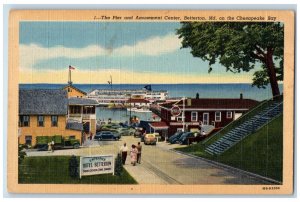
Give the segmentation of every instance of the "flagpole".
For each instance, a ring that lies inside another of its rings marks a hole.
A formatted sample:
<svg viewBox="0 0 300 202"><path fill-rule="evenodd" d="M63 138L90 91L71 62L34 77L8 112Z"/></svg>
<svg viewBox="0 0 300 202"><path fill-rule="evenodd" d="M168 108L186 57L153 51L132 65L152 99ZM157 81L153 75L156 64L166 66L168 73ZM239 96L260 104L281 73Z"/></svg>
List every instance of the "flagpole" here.
<svg viewBox="0 0 300 202"><path fill-rule="evenodd" d="M69 67L68 78L68 84L71 84L71 71Z"/></svg>

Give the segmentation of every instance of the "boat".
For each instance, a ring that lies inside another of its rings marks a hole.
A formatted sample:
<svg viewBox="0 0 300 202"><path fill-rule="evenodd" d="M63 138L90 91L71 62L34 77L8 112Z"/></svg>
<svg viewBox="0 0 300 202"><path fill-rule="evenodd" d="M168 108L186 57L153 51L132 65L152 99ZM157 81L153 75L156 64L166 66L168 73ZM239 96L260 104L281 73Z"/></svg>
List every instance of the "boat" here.
<svg viewBox="0 0 300 202"><path fill-rule="evenodd" d="M127 111L135 112L140 113L146 113L153 112L151 111L147 108L127 108Z"/></svg>
<svg viewBox="0 0 300 202"><path fill-rule="evenodd" d="M168 97L168 91L164 90L155 91L143 89L95 89L87 94L87 97L95 100L101 105L109 105L110 103L119 104L125 105L127 100L131 98L134 99L145 99L152 103L156 101L164 101L169 98Z"/></svg>
<svg viewBox="0 0 300 202"><path fill-rule="evenodd" d="M153 112L146 108L139 108L141 109L136 109L135 112L142 113L146 113Z"/></svg>

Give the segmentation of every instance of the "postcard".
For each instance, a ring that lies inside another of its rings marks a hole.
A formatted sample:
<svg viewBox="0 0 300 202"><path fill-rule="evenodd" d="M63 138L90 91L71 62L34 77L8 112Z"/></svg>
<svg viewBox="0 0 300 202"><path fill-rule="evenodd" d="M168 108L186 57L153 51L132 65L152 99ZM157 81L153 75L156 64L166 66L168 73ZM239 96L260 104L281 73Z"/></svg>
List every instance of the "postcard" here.
<svg viewBox="0 0 300 202"><path fill-rule="evenodd" d="M9 22L9 92L7 164L8 191L12 193L168 194L293 194L294 170L294 135L294 13L290 11L263 10L253 11L157 10L11 10Z"/></svg>

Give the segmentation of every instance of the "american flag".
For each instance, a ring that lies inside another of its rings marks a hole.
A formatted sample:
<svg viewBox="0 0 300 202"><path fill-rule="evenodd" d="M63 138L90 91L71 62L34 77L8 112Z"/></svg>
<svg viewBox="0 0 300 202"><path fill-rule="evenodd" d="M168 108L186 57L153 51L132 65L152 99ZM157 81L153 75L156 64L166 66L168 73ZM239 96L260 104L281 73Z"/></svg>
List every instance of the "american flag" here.
<svg viewBox="0 0 300 202"><path fill-rule="evenodd" d="M75 67L72 67L70 64L69 66L69 70L75 70Z"/></svg>

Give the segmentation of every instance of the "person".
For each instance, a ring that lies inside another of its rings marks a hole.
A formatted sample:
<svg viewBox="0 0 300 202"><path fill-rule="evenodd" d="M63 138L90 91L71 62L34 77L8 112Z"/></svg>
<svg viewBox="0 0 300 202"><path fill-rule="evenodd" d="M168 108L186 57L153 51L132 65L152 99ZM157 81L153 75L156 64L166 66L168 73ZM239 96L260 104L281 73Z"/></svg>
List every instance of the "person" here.
<svg viewBox="0 0 300 202"><path fill-rule="evenodd" d="M90 140L94 139L93 138L93 134L94 133L90 132Z"/></svg>
<svg viewBox="0 0 300 202"><path fill-rule="evenodd" d="M52 150L52 145L51 147L52 143L50 141L48 144L48 151L51 152Z"/></svg>
<svg viewBox="0 0 300 202"><path fill-rule="evenodd" d="M136 164L137 158L137 154L138 152L136 147L133 143L130 153L131 161L131 163L134 167Z"/></svg>
<svg viewBox="0 0 300 202"><path fill-rule="evenodd" d="M141 155L142 147L140 143L141 142L138 142L137 149L138 153L137 154L137 163L141 164Z"/></svg>
<svg viewBox="0 0 300 202"><path fill-rule="evenodd" d="M55 144L53 140L52 140L51 145L51 149L53 153L54 151L54 144Z"/></svg>
<svg viewBox="0 0 300 202"><path fill-rule="evenodd" d="M128 148L126 145L126 143L123 144L125 145L121 146L120 151L122 159L122 164L125 165L126 160L127 156Z"/></svg>

